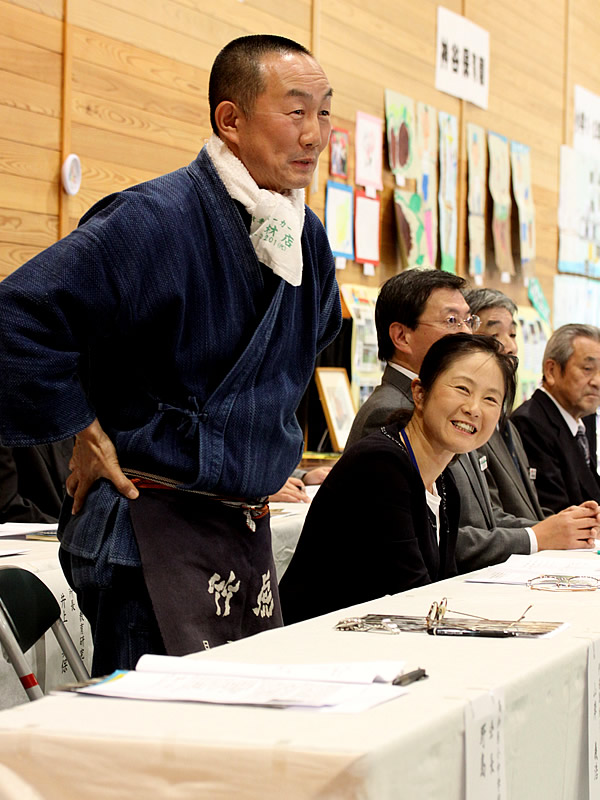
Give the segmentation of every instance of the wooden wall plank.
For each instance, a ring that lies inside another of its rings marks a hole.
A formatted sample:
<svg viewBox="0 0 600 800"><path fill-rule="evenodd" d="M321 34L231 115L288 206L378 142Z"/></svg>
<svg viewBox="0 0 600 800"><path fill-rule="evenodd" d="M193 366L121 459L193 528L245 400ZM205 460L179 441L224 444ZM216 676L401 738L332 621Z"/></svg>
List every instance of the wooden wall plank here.
<svg viewBox="0 0 600 800"><path fill-rule="evenodd" d="M0 104L0 129L3 137L12 141L22 142L55 150L60 150L60 119Z"/></svg>
<svg viewBox="0 0 600 800"><path fill-rule="evenodd" d="M56 215L58 206L58 182L49 183L45 181L5 174L0 182L0 207L10 209L27 211L50 215Z"/></svg>
<svg viewBox="0 0 600 800"><path fill-rule="evenodd" d="M60 159L58 151L52 151L45 148L26 144L21 141L13 141L6 139L0 139L0 174L9 174L22 177L33 178L47 182L57 182L60 169Z"/></svg>
<svg viewBox="0 0 600 800"><path fill-rule="evenodd" d="M9 0L12 4L35 12L42 15L59 20L63 20L63 0Z"/></svg>
<svg viewBox="0 0 600 800"><path fill-rule="evenodd" d="M58 226L56 216L0 207L0 241L42 248L48 247L58 239Z"/></svg>
<svg viewBox="0 0 600 800"><path fill-rule="evenodd" d="M0 68L37 80L45 84L60 85L60 78L62 66L61 55L41 47L17 40L4 35L0 33Z"/></svg>
<svg viewBox="0 0 600 800"><path fill-rule="evenodd" d="M62 7L61 11L61 17L53 19L17 5L7 0L0 0L0 18L2 22L1 30L5 37L28 43L60 54L62 50Z"/></svg>
<svg viewBox="0 0 600 800"><path fill-rule="evenodd" d="M26 76L12 73L0 67L0 104L56 118L60 118L61 108L61 95L59 86L50 85Z"/></svg>

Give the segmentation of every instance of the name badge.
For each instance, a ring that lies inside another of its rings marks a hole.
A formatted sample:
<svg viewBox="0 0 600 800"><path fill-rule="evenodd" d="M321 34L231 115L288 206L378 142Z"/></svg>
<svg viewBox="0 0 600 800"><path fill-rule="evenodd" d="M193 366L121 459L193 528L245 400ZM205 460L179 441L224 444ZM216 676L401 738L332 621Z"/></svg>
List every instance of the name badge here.
<svg viewBox="0 0 600 800"><path fill-rule="evenodd" d="M487 462L487 457L484 455L479 457L479 465L482 472L486 470L488 465Z"/></svg>
<svg viewBox="0 0 600 800"><path fill-rule="evenodd" d="M532 481L535 481L536 479L537 472L536 468L531 468L530 466L529 471L529 476Z"/></svg>

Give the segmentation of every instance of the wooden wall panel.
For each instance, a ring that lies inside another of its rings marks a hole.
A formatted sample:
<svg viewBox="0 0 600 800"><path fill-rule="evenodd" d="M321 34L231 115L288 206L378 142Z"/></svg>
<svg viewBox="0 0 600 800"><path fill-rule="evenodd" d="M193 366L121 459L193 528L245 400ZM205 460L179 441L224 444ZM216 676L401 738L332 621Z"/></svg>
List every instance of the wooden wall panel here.
<svg viewBox="0 0 600 800"><path fill-rule="evenodd" d="M0 276L5 276L42 249L57 240L58 186L60 138L62 53L62 2L8 2L1 0L0 5L0 154Z"/></svg>
<svg viewBox="0 0 600 800"><path fill-rule="evenodd" d="M448 0L444 5L489 30L491 39L490 103L486 111L434 90L437 0L384 0L368 6L363 0L222 0L217 5L204 0L0 0L0 274L16 267L20 257L49 244L56 237L58 212L64 27L63 8L68 8L70 93L64 138L83 160L83 186L79 195L63 203L70 230L91 203L108 193L180 167L193 158L210 132L206 98L209 69L218 50L234 36L262 32L278 33L315 47L334 88L333 123L351 130L350 183L354 180L353 132L358 109L384 117L384 90L393 89L457 115L460 126L459 199L466 198L466 124L472 121L530 146L537 233L537 272L550 302L558 245L557 217L560 143L572 141L573 87L577 82L600 95L600 24L596 0L498 0ZM338 279L378 285L400 267L393 210L393 178L386 168L382 201L382 262L374 278L365 279L359 266L351 263ZM317 192L308 194L309 205L323 217L329 156L326 151L321 158ZM464 275L467 250L465 209L461 208L459 219L459 271ZM526 293L518 280L507 289L521 303ZM499 286L499 276L490 270L488 283Z"/></svg>

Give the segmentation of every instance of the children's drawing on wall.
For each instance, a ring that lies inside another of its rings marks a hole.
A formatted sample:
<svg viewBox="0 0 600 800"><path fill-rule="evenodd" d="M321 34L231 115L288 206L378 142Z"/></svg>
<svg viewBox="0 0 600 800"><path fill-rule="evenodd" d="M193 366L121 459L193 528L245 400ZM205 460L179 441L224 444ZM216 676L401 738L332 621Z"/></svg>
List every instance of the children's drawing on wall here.
<svg viewBox="0 0 600 800"><path fill-rule="evenodd" d="M398 184L403 185L403 179L417 177L418 169L415 159L414 137L415 133L415 114L414 103L412 99L390 89L385 89L385 101L389 167L396 177Z"/></svg>
<svg viewBox="0 0 600 800"><path fill-rule="evenodd" d="M339 177L348 178L349 134L347 130L332 127L330 139L330 175Z"/></svg>
<svg viewBox="0 0 600 800"><path fill-rule="evenodd" d="M468 123L467 128L468 186L468 225L469 247L469 275L473 278L476 285L483 285L485 269L485 203L487 152L486 135L483 127Z"/></svg>
<svg viewBox="0 0 600 800"><path fill-rule="evenodd" d="M379 263L380 257L380 198L369 198L361 191L357 190L355 197L355 262L360 263L369 263L375 265Z"/></svg>
<svg viewBox="0 0 600 800"><path fill-rule="evenodd" d="M416 128L417 158L420 171L418 182L418 191L421 197L423 205L423 219L425 238L425 259L424 266L435 267L437 258L438 221L437 212L437 176L438 142L437 111L432 106L419 102L417 106L417 123Z"/></svg>
<svg viewBox="0 0 600 800"><path fill-rule="evenodd" d="M561 146L560 162L559 251L558 267L559 271L600 278L600 161L586 153L576 151L566 146Z"/></svg>
<svg viewBox="0 0 600 800"><path fill-rule="evenodd" d="M510 152L513 192L517 206L519 223L519 239L522 274L527 283L535 274L535 260L536 250L535 227L535 211L532 194L530 148L522 143L510 141Z"/></svg>
<svg viewBox="0 0 600 800"><path fill-rule="evenodd" d="M418 193L396 188L394 192L394 203L398 240L403 264L408 267L422 266L426 264L426 254L425 229L423 221L423 201Z"/></svg>
<svg viewBox="0 0 600 800"><path fill-rule="evenodd" d="M355 160L355 181L358 185L374 189L382 189L382 130L383 124L381 119L365 113L358 111L356 115Z"/></svg>
<svg viewBox="0 0 600 800"><path fill-rule="evenodd" d="M325 225L332 252L335 257L353 259L354 255L353 244L353 191L352 187L328 180L326 190Z"/></svg>
<svg viewBox="0 0 600 800"><path fill-rule="evenodd" d="M515 274L511 248L511 236L510 219L511 209L510 186L510 167L508 141L505 137L492 132L488 132L489 166L489 188L493 200L492 229L496 265L499 271L510 276Z"/></svg>
<svg viewBox="0 0 600 800"><path fill-rule="evenodd" d="M456 272L457 232L457 219L456 198L458 163L458 133L457 118L445 112L439 112L440 174L440 181L438 197L441 259L441 269L451 272Z"/></svg>

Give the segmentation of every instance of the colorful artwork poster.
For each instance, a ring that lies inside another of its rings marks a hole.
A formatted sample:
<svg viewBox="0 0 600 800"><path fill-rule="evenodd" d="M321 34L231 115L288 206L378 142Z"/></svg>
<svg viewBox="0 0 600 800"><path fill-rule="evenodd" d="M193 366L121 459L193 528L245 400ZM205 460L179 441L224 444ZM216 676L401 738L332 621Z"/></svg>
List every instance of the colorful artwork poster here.
<svg viewBox="0 0 600 800"><path fill-rule="evenodd" d="M380 118L358 111L356 117L355 156L355 184L368 188L383 189L382 176L382 149L383 123Z"/></svg>
<svg viewBox="0 0 600 800"><path fill-rule="evenodd" d="M401 178L417 178L418 169L415 157L415 108L413 99L389 89L385 89L385 104L387 131L388 157L390 169L402 184Z"/></svg>
<svg viewBox="0 0 600 800"><path fill-rule="evenodd" d="M512 176L513 192L518 211L520 255L523 276L529 281L534 277L535 271L536 240L535 235L535 211L532 193L530 148L523 144L511 141L510 146L511 172Z"/></svg>
<svg viewBox="0 0 600 800"><path fill-rule="evenodd" d="M489 189L493 200L492 223L492 231L496 266L501 273L511 276L515 274L511 248L511 212L509 147L507 138L492 132L488 132L489 170Z"/></svg>
<svg viewBox="0 0 600 800"><path fill-rule="evenodd" d="M437 202L438 129L436 108L419 101L417 105L417 117L416 134L418 165L420 168L418 182L418 190L423 202L423 220L425 231L426 255L425 266L435 267L437 259L438 225Z"/></svg>
<svg viewBox="0 0 600 800"><path fill-rule="evenodd" d="M328 181L326 189L325 226L332 252L335 257L350 259L354 259L353 238L353 188L333 181Z"/></svg>
<svg viewBox="0 0 600 800"><path fill-rule="evenodd" d="M487 153L486 131L481 127L468 122L467 127L468 186L468 212L472 214L483 216L485 212Z"/></svg>
<svg viewBox="0 0 600 800"><path fill-rule="evenodd" d="M394 192L394 203L397 231L397 236L403 264L407 267L423 266L427 265L426 256L425 228L423 220L423 204L422 199L418 193L396 188Z"/></svg>
<svg viewBox="0 0 600 800"><path fill-rule="evenodd" d="M365 193L357 190L355 194L355 260L358 263L378 264L380 259L380 199L367 197Z"/></svg>
<svg viewBox="0 0 600 800"><path fill-rule="evenodd" d="M468 218L469 258L469 274L473 279L476 286L483 286L485 271L485 217L469 213Z"/></svg>
<svg viewBox="0 0 600 800"><path fill-rule="evenodd" d="M337 177L348 178L349 135L349 131L338 128L332 128L330 138L330 174Z"/></svg>
<svg viewBox="0 0 600 800"><path fill-rule="evenodd" d="M446 271L456 273L457 239L457 185L458 163L458 132L457 117L440 111L438 116L439 126L440 180L438 195L441 262L441 268Z"/></svg>
<svg viewBox="0 0 600 800"><path fill-rule="evenodd" d="M558 271L600 278L600 159L561 145L560 168L559 234L559 248Z"/></svg>
<svg viewBox="0 0 600 800"><path fill-rule="evenodd" d="M485 130L479 126L468 122L467 129L468 187L468 226L469 248L469 275L473 278L476 285L480 286L484 283L486 246L485 235L485 209L487 154L487 142Z"/></svg>

